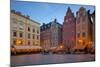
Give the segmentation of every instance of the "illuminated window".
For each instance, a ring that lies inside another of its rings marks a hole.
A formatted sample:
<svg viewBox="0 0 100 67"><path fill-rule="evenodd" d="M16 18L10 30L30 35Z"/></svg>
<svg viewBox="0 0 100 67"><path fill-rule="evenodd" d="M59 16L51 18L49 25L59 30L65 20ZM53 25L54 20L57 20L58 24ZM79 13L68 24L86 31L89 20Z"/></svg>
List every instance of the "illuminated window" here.
<svg viewBox="0 0 100 67"><path fill-rule="evenodd" d="M16 44L19 45L23 44L22 43L22 40L18 40L20 39L16 40Z"/></svg>

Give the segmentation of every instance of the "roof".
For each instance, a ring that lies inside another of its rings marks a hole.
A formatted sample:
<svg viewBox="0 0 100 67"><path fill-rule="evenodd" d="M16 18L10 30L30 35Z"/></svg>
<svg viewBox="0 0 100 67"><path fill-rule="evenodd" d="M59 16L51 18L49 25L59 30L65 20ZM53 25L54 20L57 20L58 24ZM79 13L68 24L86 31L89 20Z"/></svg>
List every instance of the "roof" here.
<svg viewBox="0 0 100 67"><path fill-rule="evenodd" d="M43 23L43 24L40 28L41 31L43 31L51 28L51 22L47 24Z"/></svg>
<svg viewBox="0 0 100 67"><path fill-rule="evenodd" d="M38 23L38 22L31 19L30 20L30 16L26 15L28 16L23 15L21 12L14 11L16 10L11 10L11 13L13 13L20 16L29 20L40 25L40 23Z"/></svg>
<svg viewBox="0 0 100 67"><path fill-rule="evenodd" d="M58 23L56 19L53 19L55 20L46 24L44 22L43 25L40 27L41 31L44 31L51 28L51 24L54 23L58 24L59 26L63 26L59 23Z"/></svg>

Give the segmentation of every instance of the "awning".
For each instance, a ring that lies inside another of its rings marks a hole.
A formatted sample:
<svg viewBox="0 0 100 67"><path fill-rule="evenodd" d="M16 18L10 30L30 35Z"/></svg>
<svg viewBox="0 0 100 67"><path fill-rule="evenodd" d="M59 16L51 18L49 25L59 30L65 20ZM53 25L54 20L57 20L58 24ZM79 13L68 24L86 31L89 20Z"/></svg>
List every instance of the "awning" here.
<svg viewBox="0 0 100 67"><path fill-rule="evenodd" d="M17 49L42 49L42 47L38 46L28 46L24 45L26 46L13 46Z"/></svg>

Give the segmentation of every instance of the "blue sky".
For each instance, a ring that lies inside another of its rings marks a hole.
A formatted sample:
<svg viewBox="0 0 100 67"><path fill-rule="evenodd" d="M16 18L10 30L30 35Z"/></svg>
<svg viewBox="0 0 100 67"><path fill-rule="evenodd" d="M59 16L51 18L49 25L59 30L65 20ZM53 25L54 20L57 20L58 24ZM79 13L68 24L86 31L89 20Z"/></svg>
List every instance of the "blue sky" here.
<svg viewBox="0 0 100 67"><path fill-rule="evenodd" d="M56 18L58 22L62 24L64 20L64 17L67 11L67 9L69 6L76 17L76 12L78 11L81 6L85 7L87 9L85 10L90 10L91 14L95 9L95 7L90 5L80 5L68 4L59 4L55 3L57 4L53 3L49 3L37 2L28 2L18 1L14 1L12 0L11 3L11 9L13 9L20 12L24 15L29 15L31 19L36 21L40 23L40 24L45 23L49 23L49 22L54 20Z"/></svg>

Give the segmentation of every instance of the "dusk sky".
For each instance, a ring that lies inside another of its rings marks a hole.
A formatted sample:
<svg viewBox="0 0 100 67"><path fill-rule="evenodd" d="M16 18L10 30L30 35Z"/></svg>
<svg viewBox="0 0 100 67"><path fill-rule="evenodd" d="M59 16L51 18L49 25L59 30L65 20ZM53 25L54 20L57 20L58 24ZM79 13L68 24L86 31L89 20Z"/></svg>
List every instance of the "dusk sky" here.
<svg viewBox="0 0 100 67"><path fill-rule="evenodd" d="M65 4L50 3L36 2L30 2L18 1L14 1L12 0L11 3L11 11L13 9L20 12L24 15L29 15L31 19L36 21L42 24L43 23L49 23L49 22L54 20L56 18L58 22L62 24L64 20L64 17L67 11L67 8L70 7L72 11L72 13L73 11L75 16L76 16L76 12L78 11L81 6L85 7L87 9L85 10L90 10L92 14L92 12L96 9L94 8L96 7L89 5L84 6L86 5L79 5Z"/></svg>

